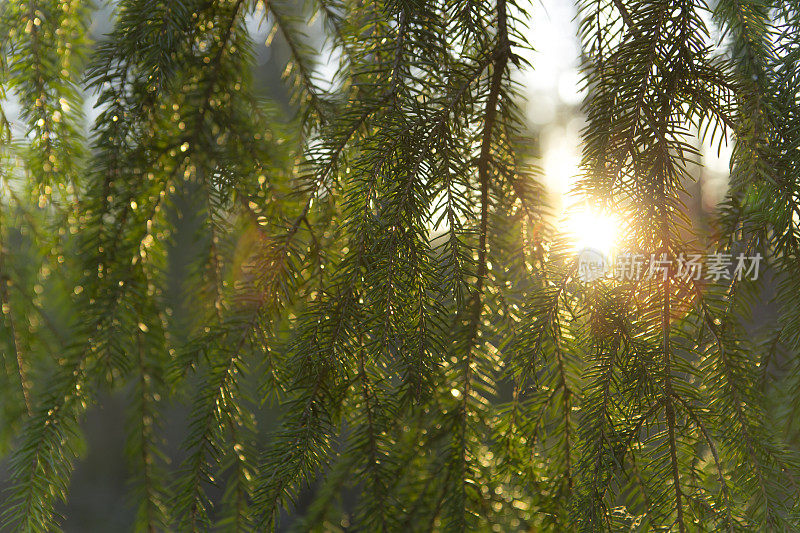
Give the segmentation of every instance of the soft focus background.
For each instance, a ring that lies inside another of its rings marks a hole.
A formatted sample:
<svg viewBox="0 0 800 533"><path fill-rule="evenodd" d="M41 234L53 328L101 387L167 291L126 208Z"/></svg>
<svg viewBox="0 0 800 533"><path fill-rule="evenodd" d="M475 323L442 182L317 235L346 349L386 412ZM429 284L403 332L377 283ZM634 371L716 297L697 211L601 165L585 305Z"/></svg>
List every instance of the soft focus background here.
<svg viewBox="0 0 800 533"><path fill-rule="evenodd" d="M570 206L578 201L570 192L578 174L581 156L580 139L583 122L580 107L582 99L580 66L580 47L577 38L576 10L572 3L562 0L544 0L530 5L528 34L533 50L528 55L531 66L518 72L520 94L535 144L531 151L538 156L542 179L550 191L553 214L564 228L570 225ZM89 412L84 424L87 439L85 453L74 474L68 507L62 510L65 516L64 530L74 532L100 532L127 531L133 521L134 509L128 504L123 447L126 433L124 395L120 394L102 399ZM709 140L704 146L698 142L703 161L695 170L696 182L687 185L694 217L699 228L709 228L708 220L716 204L723 196L727 182L730 149L726 143ZM256 13L249 24L257 52L256 79L261 91L285 107L290 105L281 77L287 56L286 43L272 33L270 23L258 22L263 16ZM186 276L187 263L181 262L181 257L192 257L198 246L195 229L200 222L193 210L191 198L187 198L175 208L180 211L175 247L169 267L175 289L173 295L175 312L193 303L181 299L180 283ZM180 461L178 448L186 432L187 412L184 407L173 407L166 413L163 437L166 443L165 450L174 465ZM309 23L308 32L310 38L317 41L321 59L319 70L321 79L330 79L337 60L326 47L317 21ZM111 28L112 5L99 10L92 27L92 38L99 41ZM4 105L12 124L20 109L11 100ZM93 107L93 95L86 95L86 113L90 121L98 113ZM266 411L259 414L261 424L269 428L275 417ZM760 309L753 327L757 329L760 321L769 320L769 309ZM298 506L301 510L308 498L301 498ZM291 520L284 520L284 527L291 528ZM58 328L58 316L52 316L54 323Z"/></svg>

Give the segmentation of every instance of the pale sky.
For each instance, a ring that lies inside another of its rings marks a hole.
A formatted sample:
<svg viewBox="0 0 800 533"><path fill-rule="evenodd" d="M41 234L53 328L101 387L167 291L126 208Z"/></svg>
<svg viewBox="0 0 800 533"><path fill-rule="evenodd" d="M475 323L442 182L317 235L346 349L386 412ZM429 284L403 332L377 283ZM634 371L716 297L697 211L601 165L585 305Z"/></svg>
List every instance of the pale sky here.
<svg viewBox="0 0 800 533"><path fill-rule="evenodd" d="M531 0L529 9L529 27L527 35L534 49L524 55L532 65L519 73L519 79L523 86L527 117L533 125L542 127L541 139L544 155L542 163L543 180L553 195L554 207L564 209L574 202L567 194L576 181L581 154L580 137L583 122L580 116L563 118L558 112L574 107L577 113L584 95L580 81L580 50L578 38L577 7L570 0ZM731 150L730 145L716 146L710 138L701 149L705 170L703 196L712 205L722 199L727 183ZM719 38L716 34L711 39Z"/></svg>

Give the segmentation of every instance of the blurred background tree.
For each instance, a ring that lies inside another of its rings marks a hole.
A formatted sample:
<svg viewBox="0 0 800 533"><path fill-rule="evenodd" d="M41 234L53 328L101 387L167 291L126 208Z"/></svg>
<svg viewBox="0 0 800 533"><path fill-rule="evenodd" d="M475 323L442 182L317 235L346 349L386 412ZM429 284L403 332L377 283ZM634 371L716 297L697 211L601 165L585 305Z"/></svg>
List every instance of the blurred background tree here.
<svg viewBox="0 0 800 533"><path fill-rule="evenodd" d="M255 530L308 531L574 531L798 531L797 416L800 334L798 76L799 9L794 3L757 0L582 0L578 2L364 0L123 0L95 5L77 0L35 0L1 3L0 196L1 350L0 455L1 531ZM664 278L579 280L575 254L585 245L612 255L633 249L672 260L693 252L760 253L767 259L759 279L688 279L671 270Z"/></svg>

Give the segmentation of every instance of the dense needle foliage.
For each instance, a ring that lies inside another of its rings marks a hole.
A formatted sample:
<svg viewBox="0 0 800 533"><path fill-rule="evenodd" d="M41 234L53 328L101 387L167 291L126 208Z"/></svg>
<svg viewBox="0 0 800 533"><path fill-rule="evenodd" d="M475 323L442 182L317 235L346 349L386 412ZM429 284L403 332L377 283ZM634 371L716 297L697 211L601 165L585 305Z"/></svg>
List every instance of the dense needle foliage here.
<svg viewBox="0 0 800 533"><path fill-rule="evenodd" d="M110 392L126 396L131 501L139 508L134 530L205 530L512 531L800 531L796 409L800 407L800 226L800 6L793 0L581 0L578 7L586 99L581 194L593 206L626 221L625 247L674 258L698 250L762 253L768 260L761 280L700 280L670 275L637 280L579 281L572 244L555 229L520 109L518 78L528 46L526 6L511 0L118 0L112 32L94 43L87 36L98 7L79 0L5 0L0 4L2 101L22 108L15 127L1 114L0 225L1 364L0 451L10 476L0 509L3 531L58 531L74 465L85 455L82 416ZM695 137L734 144L729 192L716 213L712 238L696 231L687 201L692 167L700 162ZM261 22L288 53L283 80L292 102L264 94L253 80L252 24ZM167 461L162 430L166 405L187 406L186 438L178 461ZM775 290L778 319L765 330L749 329L751 310L768 289ZM333 80L320 76L320 37L339 60ZM85 98L96 99L93 125L84 117ZM264 407L280 416L271 424Z"/></svg>

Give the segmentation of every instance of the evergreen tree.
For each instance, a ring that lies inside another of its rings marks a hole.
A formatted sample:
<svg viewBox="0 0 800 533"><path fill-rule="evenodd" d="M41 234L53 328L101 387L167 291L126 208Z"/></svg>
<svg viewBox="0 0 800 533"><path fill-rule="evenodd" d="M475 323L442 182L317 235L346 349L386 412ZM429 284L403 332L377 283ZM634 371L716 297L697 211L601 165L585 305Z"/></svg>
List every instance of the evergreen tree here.
<svg viewBox="0 0 800 533"><path fill-rule="evenodd" d="M81 420L109 392L126 396L127 453L137 530L358 531L799 531L796 409L800 406L800 269L800 6L792 0L580 0L578 8L585 89L582 176L577 191L592 208L616 213L627 229L624 247L671 262L701 250L703 238L686 206L689 167L701 161L693 137L734 144L729 191L715 215L713 252L765 256L769 275L695 280L670 268L653 277L582 281L572 243L554 225L521 110L517 73L529 47L525 6L513 0L119 0L114 6L113 30L95 43L88 36L98 7L78 0L25 0L0 4L2 104L20 103L17 128L0 111L0 296L2 300L0 452L10 466L0 524L7 531L58 531L74 465L86 452ZM262 90L254 79L253 22L269 27L271 45L287 51L283 83L291 101ZM177 402L190 410L180 461L168 462L163 434L166 406ZM751 332L753 306L774 288L779 319L767 331ZM335 76L323 80L318 65L322 45L340 57ZM88 98L96 98L93 124L82 114ZM280 414L276 425L263 415L264 404Z"/></svg>

